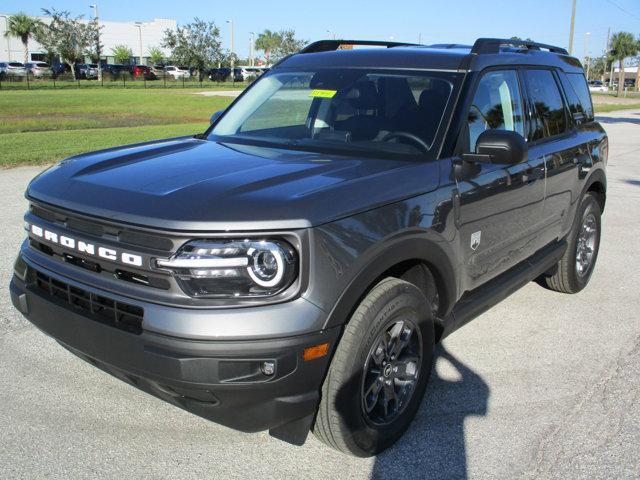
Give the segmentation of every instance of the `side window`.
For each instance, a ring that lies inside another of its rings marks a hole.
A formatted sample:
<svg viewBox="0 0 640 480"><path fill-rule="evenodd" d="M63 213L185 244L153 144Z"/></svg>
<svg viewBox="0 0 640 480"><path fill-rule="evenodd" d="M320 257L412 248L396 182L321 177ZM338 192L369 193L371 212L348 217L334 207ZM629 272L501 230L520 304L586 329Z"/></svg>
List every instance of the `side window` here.
<svg viewBox="0 0 640 480"><path fill-rule="evenodd" d="M532 108L531 130L529 136L531 141L554 136L566 132L568 125L563 100L554 76L550 70L538 70L528 69L523 71Z"/></svg>
<svg viewBox="0 0 640 480"><path fill-rule="evenodd" d="M523 110L516 70L508 70L506 71L492 71L484 74L479 83L468 114L468 142L465 146L465 152L471 152L475 151L476 142L481 133L489 129L508 130L517 132L524 136Z"/></svg>
<svg viewBox="0 0 640 480"><path fill-rule="evenodd" d="M566 76L571 84L572 87L579 100L582 110L586 120L593 120L594 114L591 97L586 80L583 74L577 73L573 74L569 72Z"/></svg>

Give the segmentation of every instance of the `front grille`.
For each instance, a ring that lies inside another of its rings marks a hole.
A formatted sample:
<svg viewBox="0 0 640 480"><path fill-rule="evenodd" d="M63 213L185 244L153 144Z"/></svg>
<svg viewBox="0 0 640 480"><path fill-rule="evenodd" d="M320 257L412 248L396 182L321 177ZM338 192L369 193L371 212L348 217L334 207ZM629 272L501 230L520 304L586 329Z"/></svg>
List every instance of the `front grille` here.
<svg viewBox="0 0 640 480"><path fill-rule="evenodd" d="M144 310L140 307L117 301L104 296L98 295L55 279L40 272L35 272L35 277L31 285L56 301L73 309L81 311L90 318L113 327L133 333L138 334L142 333L142 325Z"/></svg>

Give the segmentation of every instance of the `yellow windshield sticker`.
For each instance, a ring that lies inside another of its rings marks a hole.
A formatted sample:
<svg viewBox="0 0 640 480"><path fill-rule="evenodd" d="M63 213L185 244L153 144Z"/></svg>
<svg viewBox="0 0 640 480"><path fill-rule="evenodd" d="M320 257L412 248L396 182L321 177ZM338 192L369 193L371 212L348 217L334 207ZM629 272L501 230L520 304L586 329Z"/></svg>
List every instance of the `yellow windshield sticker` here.
<svg viewBox="0 0 640 480"><path fill-rule="evenodd" d="M310 92L310 96L312 97L319 98L333 98L337 92L336 90L315 89Z"/></svg>

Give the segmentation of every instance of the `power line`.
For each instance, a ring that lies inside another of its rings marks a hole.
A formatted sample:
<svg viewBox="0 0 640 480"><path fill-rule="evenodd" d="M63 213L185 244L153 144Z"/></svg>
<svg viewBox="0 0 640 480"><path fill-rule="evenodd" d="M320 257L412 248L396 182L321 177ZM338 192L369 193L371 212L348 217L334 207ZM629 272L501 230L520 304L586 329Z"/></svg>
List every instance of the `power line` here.
<svg viewBox="0 0 640 480"><path fill-rule="evenodd" d="M636 20L640 20L640 16L638 16L632 13L618 5L611 0L607 0L608 4L609 3L620 10L621 11L630 16L636 19Z"/></svg>

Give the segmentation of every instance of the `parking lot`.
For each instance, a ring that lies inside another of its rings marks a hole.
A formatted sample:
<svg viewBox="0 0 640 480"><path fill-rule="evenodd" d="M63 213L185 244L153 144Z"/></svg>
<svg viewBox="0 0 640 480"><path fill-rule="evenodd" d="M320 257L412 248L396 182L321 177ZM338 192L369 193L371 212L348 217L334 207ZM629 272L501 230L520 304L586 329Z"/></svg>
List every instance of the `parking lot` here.
<svg viewBox="0 0 640 480"><path fill-rule="evenodd" d="M597 268L588 289L573 297L551 292L532 283L450 337L439 347L436 367L421 409L409 431L395 447L376 458L356 459L336 454L311 437L303 448L276 441L265 433L250 435L229 430L191 415L136 390L76 358L31 326L10 305L8 288L14 256L23 237L21 216L27 205L22 194L28 182L43 167L23 167L1 171L0 246L4 253L0 265L0 477L5 478L346 478L506 478L640 478L640 187L640 111L610 112L599 117L610 136L608 201L604 216L602 244Z"/></svg>

